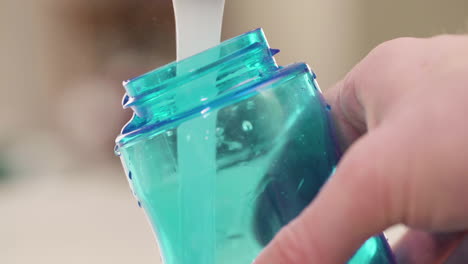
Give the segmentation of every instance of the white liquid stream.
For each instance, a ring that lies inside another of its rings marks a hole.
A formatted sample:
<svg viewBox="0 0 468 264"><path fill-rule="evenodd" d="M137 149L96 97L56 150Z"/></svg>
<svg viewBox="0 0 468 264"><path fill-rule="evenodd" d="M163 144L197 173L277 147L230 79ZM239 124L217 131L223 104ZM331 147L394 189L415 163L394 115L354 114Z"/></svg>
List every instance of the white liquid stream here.
<svg viewBox="0 0 468 264"><path fill-rule="evenodd" d="M219 44L221 36L222 22L225 0L173 0L176 20L177 48L177 61L188 57Z"/></svg>
<svg viewBox="0 0 468 264"><path fill-rule="evenodd" d="M178 128L177 144L178 148L178 174L180 185L180 241L178 256L183 264L197 263L216 264L215 254L216 250L215 209L216 157L216 113L212 113L204 119L191 120L185 123ZM173 0L176 22L177 50L177 60L181 60L219 44L221 37L222 20L225 0ZM207 90L206 83L213 83L212 94L216 94L215 80L209 79L217 77L210 75L192 83L194 88ZM193 245L203 246L203 250L194 253ZM203 224L196 226L192 224L192 217L200 218L196 221ZM181 95L181 99L188 95L196 100L198 96L195 90L195 94Z"/></svg>

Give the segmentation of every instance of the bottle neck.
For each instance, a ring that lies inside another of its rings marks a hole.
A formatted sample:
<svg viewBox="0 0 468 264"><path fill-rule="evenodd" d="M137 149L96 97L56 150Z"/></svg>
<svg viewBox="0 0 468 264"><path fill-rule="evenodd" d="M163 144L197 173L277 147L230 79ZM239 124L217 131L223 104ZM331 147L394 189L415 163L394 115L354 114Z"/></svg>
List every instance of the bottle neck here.
<svg viewBox="0 0 468 264"><path fill-rule="evenodd" d="M273 56L279 51L270 49L262 30L258 29L222 43L215 47L183 60L172 63L124 83L126 94L123 101L124 108L132 108L140 123L154 123L166 121L199 109L207 108L215 100L232 92L248 83L264 80L278 68Z"/></svg>

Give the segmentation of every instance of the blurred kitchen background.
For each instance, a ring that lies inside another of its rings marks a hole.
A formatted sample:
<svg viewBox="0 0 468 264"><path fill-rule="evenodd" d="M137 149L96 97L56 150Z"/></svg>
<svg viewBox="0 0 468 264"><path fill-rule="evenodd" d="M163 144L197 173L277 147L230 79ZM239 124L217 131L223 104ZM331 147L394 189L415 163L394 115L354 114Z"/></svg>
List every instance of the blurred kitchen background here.
<svg viewBox="0 0 468 264"><path fill-rule="evenodd" d="M175 38L173 10L171 0L0 0L0 75L1 79L0 120L0 263L10 264L107 263L159 263L159 257L150 228L132 196L118 159L113 154L114 138L132 113L121 110L122 81L175 60ZM314 69L324 90L333 85L356 63L380 42L402 36L424 37L444 33L468 33L468 0L363 1L295 0L226 0L223 40L258 27L264 27L272 47L283 50L276 58L281 65L305 60ZM399 229L389 233L392 242L399 235Z"/></svg>

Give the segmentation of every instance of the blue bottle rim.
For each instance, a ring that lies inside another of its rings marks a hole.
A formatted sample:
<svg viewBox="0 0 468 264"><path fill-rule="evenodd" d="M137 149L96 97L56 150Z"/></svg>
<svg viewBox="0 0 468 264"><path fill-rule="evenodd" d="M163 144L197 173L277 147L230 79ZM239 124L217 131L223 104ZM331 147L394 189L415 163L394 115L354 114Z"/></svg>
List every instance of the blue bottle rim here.
<svg viewBox="0 0 468 264"><path fill-rule="evenodd" d="M315 80L315 75L305 63L297 63L281 68L268 78L256 82L243 84L231 92L212 101L201 104L201 105L174 117L163 121L148 124L136 130L131 131L127 133L122 133L117 137L116 142L117 146L121 148L130 146L138 142L143 139L155 137L163 133L168 130L178 126L178 125L186 120L196 117L206 115L212 112L245 99L259 93L260 92L270 88L275 84L279 84L287 81L295 77L300 74L311 74L311 79Z"/></svg>

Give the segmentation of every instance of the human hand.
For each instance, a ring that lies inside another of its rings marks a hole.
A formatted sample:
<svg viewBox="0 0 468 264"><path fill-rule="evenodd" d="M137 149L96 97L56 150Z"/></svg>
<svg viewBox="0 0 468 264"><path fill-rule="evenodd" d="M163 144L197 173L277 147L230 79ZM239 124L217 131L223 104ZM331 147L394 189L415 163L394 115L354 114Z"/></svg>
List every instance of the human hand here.
<svg viewBox="0 0 468 264"><path fill-rule="evenodd" d="M325 94L341 134L341 142L347 149L336 171L313 202L292 222L283 228L257 259L254 264L295 264L318 263L332 264L346 262L366 239L397 223L402 223L417 231L412 231L394 248L399 263L441 263L456 243L462 241L462 232L468 229L468 36L440 36L429 39L417 39L403 38L384 43L375 49L347 75L345 79ZM468 256L459 249L458 260L453 255L448 263L468 263Z"/></svg>

